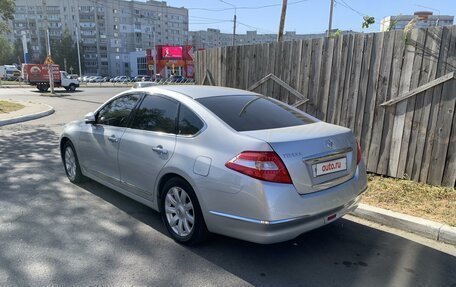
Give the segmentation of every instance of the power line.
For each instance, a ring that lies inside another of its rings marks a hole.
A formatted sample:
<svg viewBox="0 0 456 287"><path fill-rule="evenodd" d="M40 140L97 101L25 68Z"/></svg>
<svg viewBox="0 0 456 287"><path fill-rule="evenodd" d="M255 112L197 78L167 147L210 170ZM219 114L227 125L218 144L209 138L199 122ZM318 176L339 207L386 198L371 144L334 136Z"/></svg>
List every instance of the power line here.
<svg viewBox="0 0 456 287"><path fill-rule="evenodd" d="M280 6L283 4L279 3L278 4L274 4L259 6L251 6L237 7L236 6L236 10L250 10L267 8ZM222 8L218 9L198 8L187 8L185 9L192 10L198 10L214 12L219 12L223 11L234 10L235 9L234 7L232 8ZM310 1L308 0L301 0L292 2L291 1L288 5L300 4L299 3Z"/></svg>
<svg viewBox="0 0 456 287"><path fill-rule="evenodd" d="M362 17L367 16L371 16L369 15L358 10L357 10L351 6L346 2L343 0L334 0L334 2L340 5L345 8L350 10ZM380 21L381 19L375 17L373 18L377 21ZM339 2L340 1L342 2Z"/></svg>

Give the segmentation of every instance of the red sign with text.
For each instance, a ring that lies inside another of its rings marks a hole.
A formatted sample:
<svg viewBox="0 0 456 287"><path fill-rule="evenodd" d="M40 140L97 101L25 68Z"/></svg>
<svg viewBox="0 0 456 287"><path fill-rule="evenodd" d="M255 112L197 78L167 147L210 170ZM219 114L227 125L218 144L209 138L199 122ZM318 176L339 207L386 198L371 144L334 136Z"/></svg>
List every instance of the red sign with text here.
<svg viewBox="0 0 456 287"><path fill-rule="evenodd" d="M166 59L171 58L182 58L182 46L163 46L162 49L162 58Z"/></svg>

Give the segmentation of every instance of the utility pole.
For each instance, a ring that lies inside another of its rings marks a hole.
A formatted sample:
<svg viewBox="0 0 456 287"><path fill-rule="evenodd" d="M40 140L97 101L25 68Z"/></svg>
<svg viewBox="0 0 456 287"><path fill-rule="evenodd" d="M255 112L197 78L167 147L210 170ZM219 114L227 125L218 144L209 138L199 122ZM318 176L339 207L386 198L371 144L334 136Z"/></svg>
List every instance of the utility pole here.
<svg viewBox="0 0 456 287"><path fill-rule="evenodd" d="M331 35L332 23L333 12L334 0L330 0L330 7L329 22L327 34L327 38L328 37Z"/></svg>
<svg viewBox="0 0 456 287"><path fill-rule="evenodd" d="M79 76L82 77L81 61L80 54L79 36L79 29L76 30L77 47L78 58L79 72Z"/></svg>
<svg viewBox="0 0 456 287"><path fill-rule="evenodd" d="M218 0L221 2L231 6L234 8L233 26L233 31L232 42L232 46L235 46L236 31L236 27L237 15L236 17L237 8L236 6L230 3L223 0Z"/></svg>
<svg viewBox="0 0 456 287"><path fill-rule="evenodd" d="M277 37L277 42L279 42L283 41L283 36L284 26L286 14L287 4L287 0L282 0L282 5L281 16L280 20L279 29Z"/></svg>
<svg viewBox="0 0 456 287"><path fill-rule="evenodd" d="M236 30L236 22L237 18L236 13L236 7L235 9L234 17L233 19L234 23L233 28L232 46L235 46Z"/></svg>
<svg viewBox="0 0 456 287"><path fill-rule="evenodd" d="M51 54L50 39L47 14L46 0L42 0L43 7L44 13L44 26L46 30L46 38L47 36L46 42L47 54L47 58L48 62L51 58ZM48 65L49 81L49 85L51 90L51 94L54 94L54 87L53 72L53 68L51 63L49 61Z"/></svg>
<svg viewBox="0 0 456 287"><path fill-rule="evenodd" d="M51 94L54 94L54 87L53 70L53 66L50 62L48 65L49 77L50 86ZM49 29L47 29L47 39L48 55L48 59L52 59L51 56L50 38ZM46 19L46 23L47 25L47 21ZM46 18L47 20L47 15Z"/></svg>
<svg viewBox="0 0 456 287"><path fill-rule="evenodd" d="M155 39L155 31L153 31L153 44L152 53L154 64L154 73L153 78L150 78L154 81L156 81L157 72L156 68L157 68L156 62L157 58L156 44Z"/></svg>

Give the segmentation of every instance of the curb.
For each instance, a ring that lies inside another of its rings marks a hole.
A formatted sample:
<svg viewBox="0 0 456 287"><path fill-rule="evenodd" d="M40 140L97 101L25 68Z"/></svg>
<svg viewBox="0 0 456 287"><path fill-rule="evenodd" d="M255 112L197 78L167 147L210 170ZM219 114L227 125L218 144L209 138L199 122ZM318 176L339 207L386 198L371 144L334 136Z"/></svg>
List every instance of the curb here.
<svg viewBox="0 0 456 287"><path fill-rule="evenodd" d="M396 212L363 204L359 204L358 208L352 212L352 215L391 227L410 232L438 241L454 245L456 245L456 228L448 225Z"/></svg>
<svg viewBox="0 0 456 287"><path fill-rule="evenodd" d="M2 126L16 123L28 121L36 119L50 115L54 113L55 111L53 107L45 104L42 105L49 107L48 108L48 109L44 111L39 112L32 114L20 116L9 119L4 120L0 120L0 126Z"/></svg>

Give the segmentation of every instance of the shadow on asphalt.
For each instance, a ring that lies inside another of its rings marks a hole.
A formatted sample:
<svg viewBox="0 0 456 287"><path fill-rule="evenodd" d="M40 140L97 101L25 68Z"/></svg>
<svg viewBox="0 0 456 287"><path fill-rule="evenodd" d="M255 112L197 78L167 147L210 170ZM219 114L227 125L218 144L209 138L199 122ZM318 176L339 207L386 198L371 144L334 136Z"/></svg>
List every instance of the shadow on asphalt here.
<svg viewBox="0 0 456 287"><path fill-rule="evenodd" d="M6 139L0 132L0 277L5 273L7 279L0 284L25 286L40 283L31 274L43 278L43 282L67 282L73 285L89 274L103 281L103 274L92 274L98 265L116 270L128 256L115 249L120 241L123 251L132 254L138 254L150 260L155 260L159 249L167 246L145 235L150 233L138 231L143 223L162 234L167 234L159 214L151 209L93 181L89 181L79 186L87 192L72 188L65 176L58 151L58 134L42 126L28 127L16 125L7 128L9 135ZM270 245L260 245L216 235L203 244L186 249L255 286L456 286L455 266L456 258L398 236L342 219L334 223L302 235L296 239L285 243ZM169 267L177 269L184 259L178 249L169 253L172 263ZM159 275L170 280L177 276L173 269ZM192 266L191 272L198 274L198 266ZM145 263L133 262L139 269ZM17 254L26 254L24 258L17 258ZM120 212L113 212L113 205Z"/></svg>

